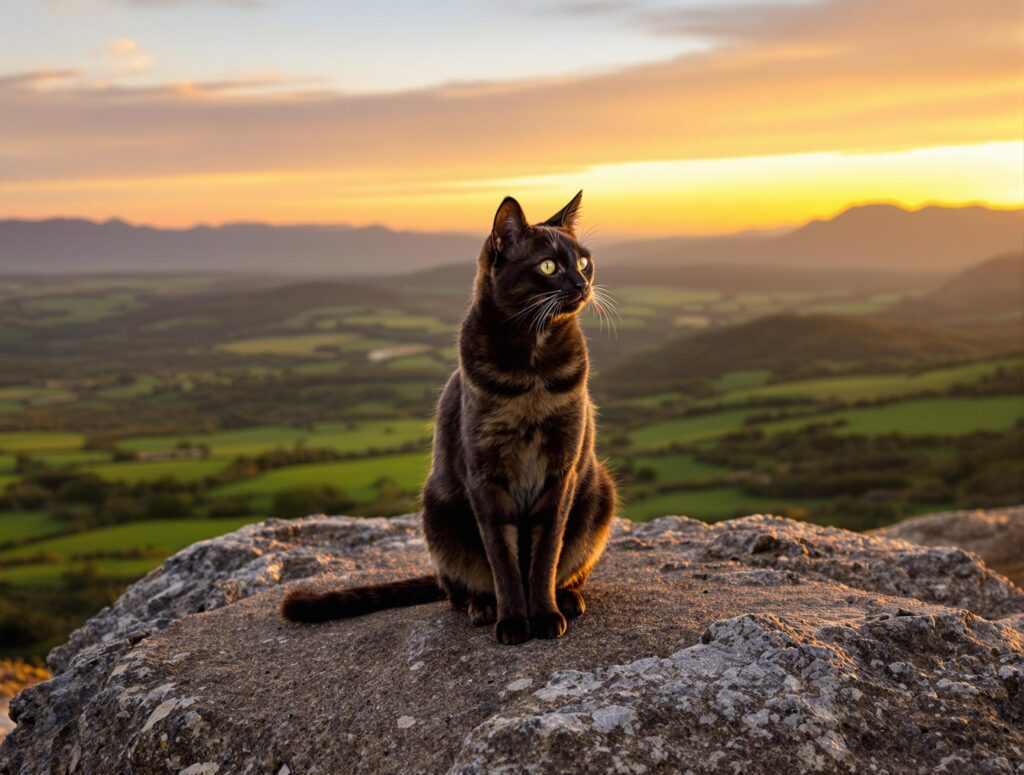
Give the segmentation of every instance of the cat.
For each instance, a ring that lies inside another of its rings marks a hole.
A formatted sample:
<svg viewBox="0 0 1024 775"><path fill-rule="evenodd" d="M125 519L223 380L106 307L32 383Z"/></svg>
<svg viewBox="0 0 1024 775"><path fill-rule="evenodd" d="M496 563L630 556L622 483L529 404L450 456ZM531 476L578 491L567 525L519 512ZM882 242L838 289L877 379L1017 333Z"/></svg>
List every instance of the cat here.
<svg viewBox="0 0 1024 775"><path fill-rule="evenodd" d="M518 201L506 196L495 214L492 230L480 252L471 305L460 327L458 366L447 382L437 406L431 470L422 492L422 518L425 537L436 574L398 582L324 592L302 589L291 591L282 602L283 617L296 622L317 622L360 615L382 609L448 599L456 609L465 609L474 625L494 625L495 638L503 644L520 644L531 637L556 638L566 633L567 621L584 613L583 586L604 549L617 503L614 479L595 453L595 410L588 391L589 357L577 316L594 297L594 257L575 237L583 191L542 224L529 225Z"/></svg>

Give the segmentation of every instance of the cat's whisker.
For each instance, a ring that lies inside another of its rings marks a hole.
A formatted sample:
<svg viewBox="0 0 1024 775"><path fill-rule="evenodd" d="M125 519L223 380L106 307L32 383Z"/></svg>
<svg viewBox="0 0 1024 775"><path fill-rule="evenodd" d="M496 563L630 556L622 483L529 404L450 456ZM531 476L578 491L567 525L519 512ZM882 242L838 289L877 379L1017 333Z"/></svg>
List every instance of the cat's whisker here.
<svg viewBox="0 0 1024 775"><path fill-rule="evenodd" d="M507 318L505 322L509 322L527 314L537 307L541 306L551 297L560 293L560 291L552 291L532 297L530 303L525 306L522 310Z"/></svg>
<svg viewBox="0 0 1024 775"><path fill-rule="evenodd" d="M595 288L594 293L596 298L599 298L602 304L616 317L621 321L623 316L617 311L617 306L614 300L606 290Z"/></svg>
<svg viewBox="0 0 1024 775"><path fill-rule="evenodd" d="M542 311L537 320L537 334L539 335L547 325L552 315L557 312L558 308L561 304L562 298L562 292L558 291L556 296L550 299L546 305L542 309Z"/></svg>
<svg viewBox="0 0 1024 775"><path fill-rule="evenodd" d="M605 291L599 289L596 285L593 292L594 294L595 303L600 305L603 311L607 317L610 325L610 330L614 333L616 340L618 339L617 326L614 316L620 320L622 319L615 306L607 297Z"/></svg>

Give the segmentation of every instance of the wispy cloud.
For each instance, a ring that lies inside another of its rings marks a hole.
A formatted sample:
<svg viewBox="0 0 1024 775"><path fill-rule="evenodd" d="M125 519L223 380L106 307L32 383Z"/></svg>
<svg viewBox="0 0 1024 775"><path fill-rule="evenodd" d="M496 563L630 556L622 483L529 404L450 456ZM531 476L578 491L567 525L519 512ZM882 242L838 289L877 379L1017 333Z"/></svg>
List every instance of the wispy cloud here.
<svg viewBox="0 0 1024 775"><path fill-rule="evenodd" d="M270 4L272 0L116 0L120 5L139 7L162 7L188 4L218 6L232 6L242 8L257 8L264 7Z"/></svg>
<svg viewBox="0 0 1024 775"><path fill-rule="evenodd" d="M5 174L21 180L77 181L168 175L323 173L330 171L380 180L398 190L404 181L481 180L559 173L601 164L822 152L871 152L1019 139L1024 81L1019 65L1019 11L1015 0L970 4L957 0L931 0L924 24L919 0L833 0L824 3L748 8L741 14L706 8L655 12L641 8L633 18L673 34L707 33L725 42L714 50L681 56L670 61L584 77L436 88L392 94L349 96L285 78L259 78L140 87L117 84L102 89L45 75L19 75L0 80L0 147L33 149L31 153L0 155ZM49 76L51 89L38 87Z"/></svg>
<svg viewBox="0 0 1024 775"><path fill-rule="evenodd" d="M118 79L142 74L151 68L154 60L153 55L139 46L134 39L127 37L119 37L104 44L96 53L101 72L100 76L109 79Z"/></svg>

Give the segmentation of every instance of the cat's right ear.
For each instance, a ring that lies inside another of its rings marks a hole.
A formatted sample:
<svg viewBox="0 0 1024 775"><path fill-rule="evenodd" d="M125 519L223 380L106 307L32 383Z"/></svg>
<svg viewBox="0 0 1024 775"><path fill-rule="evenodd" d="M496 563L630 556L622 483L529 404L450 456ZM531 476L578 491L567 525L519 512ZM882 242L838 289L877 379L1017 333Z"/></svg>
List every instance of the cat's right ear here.
<svg viewBox="0 0 1024 775"><path fill-rule="evenodd" d="M491 242L495 253L500 254L505 252L515 245L523 236L528 228L524 212L519 204L514 198L507 196L502 202L495 215L491 236Z"/></svg>

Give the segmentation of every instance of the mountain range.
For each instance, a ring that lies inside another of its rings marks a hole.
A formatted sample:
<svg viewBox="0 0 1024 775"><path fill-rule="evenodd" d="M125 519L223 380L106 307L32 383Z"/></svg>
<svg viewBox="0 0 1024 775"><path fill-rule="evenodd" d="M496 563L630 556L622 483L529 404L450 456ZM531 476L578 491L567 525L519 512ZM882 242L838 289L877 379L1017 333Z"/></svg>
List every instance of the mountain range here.
<svg viewBox="0 0 1024 775"><path fill-rule="evenodd" d="M117 219L101 222L76 219L0 220L0 274L122 272L239 272L310 276L345 276L392 275L463 262L472 267L484 235L396 231L380 226L308 225L282 226L248 223L169 229L133 225ZM911 211L886 203L852 207L829 220L816 220L786 233L742 234L714 237L678 237L608 244L599 252L607 267L631 267L648 271L669 267L708 265L789 267L806 269L881 270L941 274L961 270L985 257L1007 252L1020 254L1024 248L1022 210L1000 210L974 206L956 208L933 206Z"/></svg>

